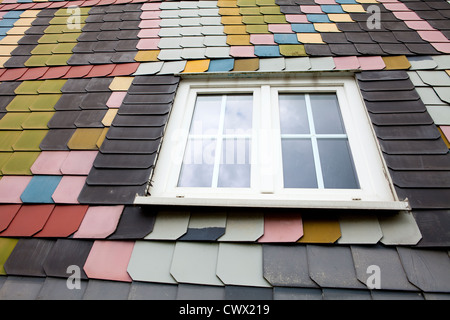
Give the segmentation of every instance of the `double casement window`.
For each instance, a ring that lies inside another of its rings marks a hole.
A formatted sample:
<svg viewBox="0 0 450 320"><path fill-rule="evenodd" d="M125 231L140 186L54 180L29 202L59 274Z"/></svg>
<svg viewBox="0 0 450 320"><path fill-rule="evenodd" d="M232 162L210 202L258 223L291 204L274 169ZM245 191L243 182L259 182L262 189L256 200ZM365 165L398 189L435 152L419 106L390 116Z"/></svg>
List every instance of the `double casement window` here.
<svg viewBox="0 0 450 320"><path fill-rule="evenodd" d="M398 201L391 185L365 108L354 79L350 77L332 77L314 78L290 75L283 78L234 78L225 80L186 78L181 81L167 127L147 197L138 197L135 203L148 204L290 207L401 209L408 209L407 203Z"/></svg>

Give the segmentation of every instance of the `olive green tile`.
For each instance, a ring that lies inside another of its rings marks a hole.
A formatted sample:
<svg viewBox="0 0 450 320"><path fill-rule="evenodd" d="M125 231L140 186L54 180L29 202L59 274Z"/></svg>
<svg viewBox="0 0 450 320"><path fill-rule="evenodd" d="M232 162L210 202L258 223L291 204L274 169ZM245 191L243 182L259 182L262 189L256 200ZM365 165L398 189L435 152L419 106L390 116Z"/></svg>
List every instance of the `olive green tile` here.
<svg viewBox="0 0 450 320"><path fill-rule="evenodd" d="M57 54L72 54L72 50L75 46L78 43L59 43L52 51L52 53Z"/></svg>
<svg viewBox="0 0 450 320"><path fill-rule="evenodd" d="M32 112L28 118L22 123L22 128L25 129L48 129L47 125L49 120L53 117L54 113L55 112Z"/></svg>
<svg viewBox="0 0 450 320"><path fill-rule="evenodd" d="M18 239L10 238L0 238L0 275L7 275L5 269L4 270L4 265L8 259L10 255L14 249L18 241Z"/></svg>
<svg viewBox="0 0 450 320"><path fill-rule="evenodd" d="M50 20L49 25L65 25L67 24L68 16L55 16L54 18Z"/></svg>
<svg viewBox="0 0 450 320"><path fill-rule="evenodd" d="M22 130L22 123L29 117L31 113L29 112L8 112L0 121L0 130Z"/></svg>
<svg viewBox="0 0 450 320"><path fill-rule="evenodd" d="M261 34L270 33L268 29L268 25L266 24L263 24L259 25L246 25L246 30L248 33L255 34Z"/></svg>
<svg viewBox="0 0 450 320"><path fill-rule="evenodd" d="M62 8L58 10L57 10L54 15L56 17L60 17L64 16L66 17L70 16L74 14L74 11L69 8ZM91 8L92 7L77 7L77 14L79 14L81 16L87 16Z"/></svg>
<svg viewBox="0 0 450 320"><path fill-rule="evenodd" d="M282 13L279 6L263 6L259 8L259 9L262 14L273 15L281 15Z"/></svg>
<svg viewBox="0 0 450 320"><path fill-rule="evenodd" d="M49 44L39 44L31 51L32 55L50 55L52 54L52 50L57 46L57 43L51 43Z"/></svg>
<svg viewBox="0 0 450 320"><path fill-rule="evenodd" d="M67 65L67 64L68 59L73 55L71 54L54 54L46 61L46 65L49 66L56 66Z"/></svg>
<svg viewBox="0 0 450 320"><path fill-rule="evenodd" d="M24 81L15 89L14 93L18 95L18 94L22 94L26 95L31 94L38 94L37 90L43 83L43 81L41 80L35 80L31 81Z"/></svg>
<svg viewBox="0 0 450 320"><path fill-rule="evenodd" d="M0 131L0 151L3 152L9 152L13 151L12 146L14 144L21 134L21 131Z"/></svg>
<svg viewBox="0 0 450 320"><path fill-rule="evenodd" d="M31 171L30 169L40 154L40 152L14 152L9 159L3 166L2 169L3 175L32 175Z"/></svg>
<svg viewBox="0 0 450 320"><path fill-rule="evenodd" d="M260 8L255 6L256 7L240 7L239 9L239 13L242 15L261 15L261 13Z"/></svg>
<svg viewBox="0 0 450 320"><path fill-rule="evenodd" d="M37 90L39 94L46 93L61 93L61 88L63 87L67 80L63 79L58 79L56 80L45 80L41 86Z"/></svg>
<svg viewBox="0 0 450 320"><path fill-rule="evenodd" d="M69 141L67 145L69 149L74 150L98 150L97 143L101 137L103 132L103 128L78 128L75 132Z"/></svg>
<svg viewBox="0 0 450 320"><path fill-rule="evenodd" d="M275 0L256 0L256 4L259 6L275 6L276 4Z"/></svg>
<svg viewBox="0 0 450 320"><path fill-rule="evenodd" d="M242 21L243 23L248 25L249 24L255 25L264 24L264 16L260 15L261 16L253 15L250 15L246 16L242 16Z"/></svg>
<svg viewBox="0 0 450 320"><path fill-rule="evenodd" d="M5 109L9 112L25 112L29 111L29 107L38 99L39 95L17 95L8 105Z"/></svg>
<svg viewBox="0 0 450 320"><path fill-rule="evenodd" d="M270 14L272 15L264 15L264 22L269 23L278 24L283 23L287 23L286 19L284 15L274 14Z"/></svg>
<svg viewBox="0 0 450 320"><path fill-rule="evenodd" d="M48 60L51 56L49 55L35 55L31 56L24 64L26 67L35 67L46 66L47 59Z"/></svg>
<svg viewBox="0 0 450 320"><path fill-rule="evenodd" d="M65 25L63 29L62 30L63 33L81 33L81 29L86 25L83 23L81 23L76 25L72 24Z"/></svg>
<svg viewBox="0 0 450 320"><path fill-rule="evenodd" d="M59 34L45 34L41 36L38 41L39 44L52 44L50 43L57 44L58 42L58 40L61 35Z"/></svg>
<svg viewBox="0 0 450 320"><path fill-rule="evenodd" d="M38 147L48 132L48 130L24 130L16 141L12 147L15 151L38 151L42 150Z"/></svg>
<svg viewBox="0 0 450 320"><path fill-rule="evenodd" d="M0 175L2 175L2 171L1 169L6 162L8 161L12 154L12 152L0 152Z"/></svg>
<svg viewBox="0 0 450 320"><path fill-rule="evenodd" d="M46 34L62 34L64 29L66 29L66 25L51 25L45 29L44 32Z"/></svg>
<svg viewBox="0 0 450 320"><path fill-rule="evenodd" d="M252 7L256 6L256 0L237 0L237 4L239 7L250 6L254 6Z"/></svg>
<svg viewBox="0 0 450 320"><path fill-rule="evenodd" d="M58 101L60 98L62 94L61 93L59 94L40 94L34 102L30 105L29 109L32 111L54 111L54 106Z"/></svg>
<svg viewBox="0 0 450 320"><path fill-rule="evenodd" d="M307 56L306 52L304 48L304 45L279 45L279 47L281 55L286 56Z"/></svg>
<svg viewBox="0 0 450 320"><path fill-rule="evenodd" d="M60 43L77 43L77 39L79 36L79 34L77 33L64 33L64 34L59 37L58 37L57 41Z"/></svg>

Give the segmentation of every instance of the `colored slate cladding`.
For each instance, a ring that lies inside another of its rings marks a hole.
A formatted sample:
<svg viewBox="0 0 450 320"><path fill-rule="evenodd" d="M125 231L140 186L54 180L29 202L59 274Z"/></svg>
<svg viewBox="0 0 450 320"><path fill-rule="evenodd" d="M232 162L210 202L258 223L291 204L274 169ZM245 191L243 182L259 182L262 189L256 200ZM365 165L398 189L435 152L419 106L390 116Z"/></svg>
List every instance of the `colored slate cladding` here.
<svg viewBox="0 0 450 320"><path fill-rule="evenodd" d="M450 95L450 5L447 1L377 0L270 0L158 1L134 0L40 1L0 0L0 299L395 299L450 299L450 263L448 253L450 242ZM397 195L410 202L411 212L388 212L298 209L157 207L132 205L137 194L146 196L178 87L186 73L278 73L340 73L353 73ZM367 267L377 264L383 272L380 290L369 290ZM67 290L68 265L81 267L81 290ZM380 29L370 29L366 23L370 4L381 9ZM74 3L80 8L77 21L68 7Z"/></svg>

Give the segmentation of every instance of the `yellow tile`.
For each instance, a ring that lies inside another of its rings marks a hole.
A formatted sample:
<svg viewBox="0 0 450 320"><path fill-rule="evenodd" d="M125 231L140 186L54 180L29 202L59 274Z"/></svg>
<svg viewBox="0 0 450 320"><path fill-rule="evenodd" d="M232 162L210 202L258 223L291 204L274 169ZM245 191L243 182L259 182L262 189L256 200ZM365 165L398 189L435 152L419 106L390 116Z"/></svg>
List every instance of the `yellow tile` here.
<svg viewBox="0 0 450 320"><path fill-rule="evenodd" d="M236 7L237 8L235 8L221 7L223 8L219 8L219 14L223 16L236 16L240 15L240 9Z"/></svg>
<svg viewBox="0 0 450 320"><path fill-rule="evenodd" d="M356 0L356 2L361 3L379 3L379 1L375 0Z"/></svg>
<svg viewBox="0 0 450 320"><path fill-rule="evenodd" d="M0 40L0 45L17 45L19 40L24 36L12 35L8 35L4 37L4 38Z"/></svg>
<svg viewBox="0 0 450 320"><path fill-rule="evenodd" d="M99 150L101 146L106 137L106 135L109 129L109 127L104 127L96 143L96 146Z"/></svg>
<svg viewBox="0 0 450 320"><path fill-rule="evenodd" d="M21 18L17 20L14 24L14 26L29 26L27 27L31 26L31 23L36 19L34 18Z"/></svg>
<svg viewBox="0 0 450 320"><path fill-rule="evenodd" d="M8 56L1 56L1 53L0 55L0 67L3 68L4 63L10 59L10 58L9 54Z"/></svg>
<svg viewBox="0 0 450 320"><path fill-rule="evenodd" d="M233 34L247 34L246 27L245 25L231 25L227 26L224 26L224 33L228 35Z"/></svg>
<svg viewBox="0 0 450 320"><path fill-rule="evenodd" d="M135 61L139 62L158 61L158 58L157 58L160 52L160 50L147 50L145 51L140 51L136 54L135 59Z"/></svg>
<svg viewBox="0 0 450 320"><path fill-rule="evenodd" d="M445 70L448 75L450 76L450 70Z"/></svg>
<svg viewBox="0 0 450 320"><path fill-rule="evenodd" d="M344 14L340 13L342 14L328 14L328 17L331 21L336 22L354 22L349 14Z"/></svg>
<svg viewBox="0 0 450 320"><path fill-rule="evenodd" d="M0 45L0 56L3 57L7 57L6 61L7 60L8 60L12 51L18 46L14 45Z"/></svg>
<svg viewBox="0 0 450 320"><path fill-rule="evenodd" d="M24 35L25 31L29 29L29 27L21 27L15 26L6 32L8 36L9 35Z"/></svg>
<svg viewBox="0 0 450 320"><path fill-rule="evenodd" d="M221 19L221 23L225 25L241 25L242 23L242 17L240 16L222 16Z"/></svg>
<svg viewBox="0 0 450 320"><path fill-rule="evenodd" d="M68 148L72 150L98 150L97 143L103 132L103 128L78 128L73 135L67 144Z"/></svg>
<svg viewBox="0 0 450 320"><path fill-rule="evenodd" d="M209 59L205 59L203 60L193 60L187 61L185 68L183 72L186 73L192 73L205 72L208 70L210 61Z"/></svg>
<svg viewBox="0 0 450 320"><path fill-rule="evenodd" d="M401 55L403 56L383 56L382 58L386 66L385 69L387 70L391 70L408 69L412 66L406 57L407 56Z"/></svg>
<svg viewBox="0 0 450 320"><path fill-rule="evenodd" d="M34 18L38 16L36 15L40 13L40 10L27 10L23 12L20 16L22 18Z"/></svg>
<svg viewBox="0 0 450 320"><path fill-rule="evenodd" d="M358 13L365 13L366 11L362 5L356 4L341 4L342 9L347 12Z"/></svg>
<svg viewBox="0 0 450 320"><path fill-rule="evenodd" d="M340 224L337 218L333 217L326 217L316 218L306 217L302 217L303 224L303 228L304 236L297 242L304 243L333 243L337 241L341 236Z"/></svg>
<svg viewBox="0 0 450 320"><path fill-rule="evenodd" d="M249 34L246 34L242 35L227 35L227 44L230 45L252 45L250 42L250 36Z"/></svg>
<svg viewBox="0 0 450 320"><path fill-rule="evenodd" d="M237 7L237 1L235 0L219 0L218 2L217 0L217 5L219 8L226 7Z"/></svg>
<svg viewBox="0 0 450 320"><path fill-rule="evenodd" d="M111 83L109 87L110 90L115 91L127 91L131 84L134 78L135 77L115 77Z"/></svg>
<svg viewBox="0 0 450 320"><path fill-rule="evenodd" d="M110 127L118 111L118 109L109 109L106 114L102 120L102 124L106 127Z"/></svg>
<svg viewBox="0 0 450 320"><path fill-rule="evenodd" d="M341 32L337 27L335 23L315 23L313 24L316 31L321 32Z"/></svg>
<svg viewBox="0 0 450 320"><path fill-rule="evenodd" d="M297 37L299 42L304 43L324 43L319 33L297 33Z"/></svg>

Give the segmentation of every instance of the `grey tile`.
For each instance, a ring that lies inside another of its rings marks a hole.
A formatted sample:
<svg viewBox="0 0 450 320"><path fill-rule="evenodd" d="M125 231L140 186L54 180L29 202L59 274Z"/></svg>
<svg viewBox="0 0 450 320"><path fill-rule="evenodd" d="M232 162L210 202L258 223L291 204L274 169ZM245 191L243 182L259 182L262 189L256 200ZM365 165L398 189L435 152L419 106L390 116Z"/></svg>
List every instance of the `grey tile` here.
<svg viewBox="0 0 450 320"><path fill-rule="evenodd" d="M83 300L124 300L128 299L131 284L126 282L119 282L98 280L90 279L88 283L87 287L83 296Z"/></svg>
<svg viewBox="0 0 450 320"><path fill-rule="evenodd" d="M130 292L128 298L130 300L175 300L177 295L178 286L176 285L155 283L137 282L132 282Z"/></svg>

